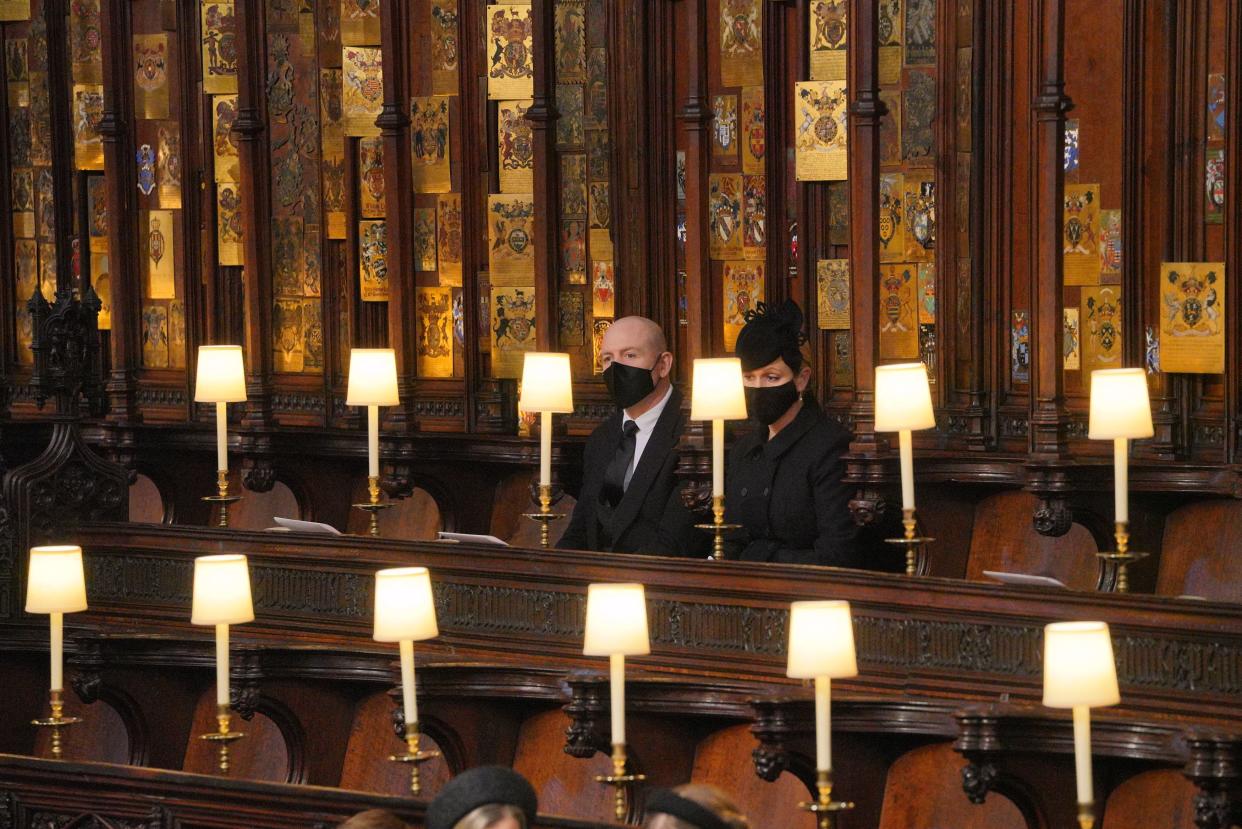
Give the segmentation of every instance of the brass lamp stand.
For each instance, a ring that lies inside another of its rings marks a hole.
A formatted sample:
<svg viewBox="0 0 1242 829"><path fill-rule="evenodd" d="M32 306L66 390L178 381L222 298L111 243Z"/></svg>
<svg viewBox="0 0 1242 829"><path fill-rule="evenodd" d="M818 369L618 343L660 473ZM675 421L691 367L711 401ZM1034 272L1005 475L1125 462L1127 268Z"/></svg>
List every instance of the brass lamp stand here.
<svg viewBox="0 0 1242 829"><path fill-rule="evenodd" d="M523 517L536 521L540 524L540 543L543 548L548 548L550 544L550 523L565 517L564 513L551 513L552 489L551 484L539 484L539 494L540 512L523 513Z"/></svg>
<svg viewBox="0 0 1242 829"><path fill-rule="evenodd" d="M1096 555L1114 568L1116 573L1115 590L1119 593L1128 593L1129 588L1128 579L1128 566L1147 557L1148 553L1142 552L1130 551L1128 546L1129 542L1128 522L1118 522L1115 525L1116 552L1100 552Z"/></svg>
<svg viewBox="0 0 1242 829"><path fill-rule="evenodd" d="M201 500L208 502L217 510L216 523L217 528L228 528L228 508L230 504L240 500L241 496L229 494L228 470L218 470L217 489L217 494L212 496L203 496Z"/></svg>
<svg viewBox="0 0 1242 829"><path fill-rule="evenodd" d="M713 495L712 500L713 523L705 523L693 525L698 529L713 533L713 548L711 558L715 561L724 561L724 537L726 533L741 528L739 524L724 523L725 504L723 495Z"/></svg>
<svg viewBox="0 0 1242 829"><path fill-rule="evenodd" d="M406 752L389 756L390 761L409 765L411 775L410 792L416 796L421 795L420 764L440 756L440 752L433 750L419 750L420 737L417 723L405 723L405 740L407 748Z"/></svg>
<svg viewBox="0 0 1242 829"><path fill-rule="evenodd" d="M802 802L798 804L799 809L813 813L816 817L818 829L831 829L835 826L838 815L842 812L854 809L856 805L852 802L834 801L832 797L832 775L830 770L818 770L817 775L817 786L818 796L816 800L811 802Z"/></svg>
<svg viewBox="0 0 1242 829"><path fill-rule="evenodd" d="M63 728L82 722L81 717L64 717L63 691L59 689L49 691L50 717L31 721L34 726L51 728L51 754L53 759L61 759L63 755L63 749L61 732Z"/></svg>
<svg viewBox="0 0 1242 829"><path fill-rule="evenodd" d="M615 817L618 822L624 822L627 811L627 801L629 792L635 784L645 780L646 776L642 774L627 773L627 757L625 743L614 743L611 757L613 769L611 774L595 776L596 782L613 786L615 790Z"/></svg>
<svg viewBox="0 0 1242 829"><path fill-rule="evenodd" d="M201 735L198 738L216 744L218 755L218 770L223 775L227 775L230 769L229 754L229 748L230 744L245 737L245 733L232 731L230 725L231 713L228 705L217 705L217 717L218 731Z"/></svg>
<svg viewBox="0 0 1242 829"><path fill-rule="evenodd" d="M369 526L369 534L373 537L379 537L378 513L382 510L395 506L390 502L380 502L379 476L368 476L368 483L369 501L365 503L354 503L353 507L369 513L370 517Z"/></svg>
<svg viewBox="0 0 1242 829"><path fill-rule="evenodd" d="M906 568L906 576L923 575L927 573L929 561L926 545L935 540L934 538L916 535L917 525L915 509L903 509L903 523L904 533L903 537L886 539L886 543L905 546Z"/></svg>

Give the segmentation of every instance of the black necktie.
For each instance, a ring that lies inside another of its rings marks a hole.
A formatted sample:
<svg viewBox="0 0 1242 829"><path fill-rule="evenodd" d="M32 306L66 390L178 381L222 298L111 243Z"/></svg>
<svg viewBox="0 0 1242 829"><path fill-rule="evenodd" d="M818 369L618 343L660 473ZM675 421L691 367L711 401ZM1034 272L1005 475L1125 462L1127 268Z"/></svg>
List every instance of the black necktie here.
<svg viewBox="0 0 1242 829"><path fill-rule="evenodd" d="M636 444L636 435L639 430L637 423L631 419L624 423L622 436L613 459L609 463L604 473L600 498L615 508L624 494L626 474L634 459Z"/></svg>

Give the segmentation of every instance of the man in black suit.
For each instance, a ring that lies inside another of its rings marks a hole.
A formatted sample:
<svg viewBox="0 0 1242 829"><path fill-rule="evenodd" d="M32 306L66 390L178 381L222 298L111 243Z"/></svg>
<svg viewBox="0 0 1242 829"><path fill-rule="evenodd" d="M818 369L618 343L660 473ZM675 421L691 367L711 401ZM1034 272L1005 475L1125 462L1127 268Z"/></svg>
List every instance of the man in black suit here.
<svg viewBox="0 0 1242 829"><path fill-rule="evenodd" d="M678 462L678 444L684 424L681 394L671 385L672 356L661 328L650 319L634 316L616 320L604 335L600 355L605 381L619 410L592 433L585 447L583 484L568 527L558 543L559 548L677 556L697 554L703 545L703 536L693 528L694 519L682 502L674 473Z"/></svg>

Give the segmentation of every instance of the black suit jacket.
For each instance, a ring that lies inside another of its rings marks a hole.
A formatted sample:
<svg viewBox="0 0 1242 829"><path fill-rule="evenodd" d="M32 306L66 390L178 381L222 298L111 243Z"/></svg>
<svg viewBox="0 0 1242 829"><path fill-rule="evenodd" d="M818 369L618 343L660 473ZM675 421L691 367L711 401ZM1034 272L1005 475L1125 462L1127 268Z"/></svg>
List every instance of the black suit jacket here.
<svg viewBox="0 0 1242 829"><path fill-rule="evenodd" d="M619 409L592 433L585 446L583 484L568 527L557 544L558 548L676 556L698 554L704 547L705 537L693 527L694 519L681 500L678 482L674 475L678 462L678 445L684 425L681 407L683 395L674 388L650 436L623 497L614 509L599 502L604 472L615 453L621 439L623 414ZM602 533L601 521L610 521L610 531Z"/></svg>
<svg viewBox="0 0 1242 829"><path fill-rule="evenodd" d="M743 529L731 533L726 544L726 556L733 559L853 567L859 566L855 525L848 507L852 489L842 482L845 472L844 458L851 438L849 431L827 418L810 395L794 420L769 441L767 428L761 425L738 440L730 451L726 476L726 522L741 524Z"/></svg>

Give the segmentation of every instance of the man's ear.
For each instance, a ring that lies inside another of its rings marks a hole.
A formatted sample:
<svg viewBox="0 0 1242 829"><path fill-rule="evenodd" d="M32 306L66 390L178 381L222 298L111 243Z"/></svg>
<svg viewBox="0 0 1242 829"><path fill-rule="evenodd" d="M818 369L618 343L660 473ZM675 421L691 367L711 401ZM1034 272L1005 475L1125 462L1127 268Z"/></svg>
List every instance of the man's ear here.
<svg viewBox="0 0 1242 829"><path fill-rule="evenodd" d="M671 352L665 351L660 356L657 361L656 367L657 375L661 380L670 376L673 362L673 357Z"/></svg>

